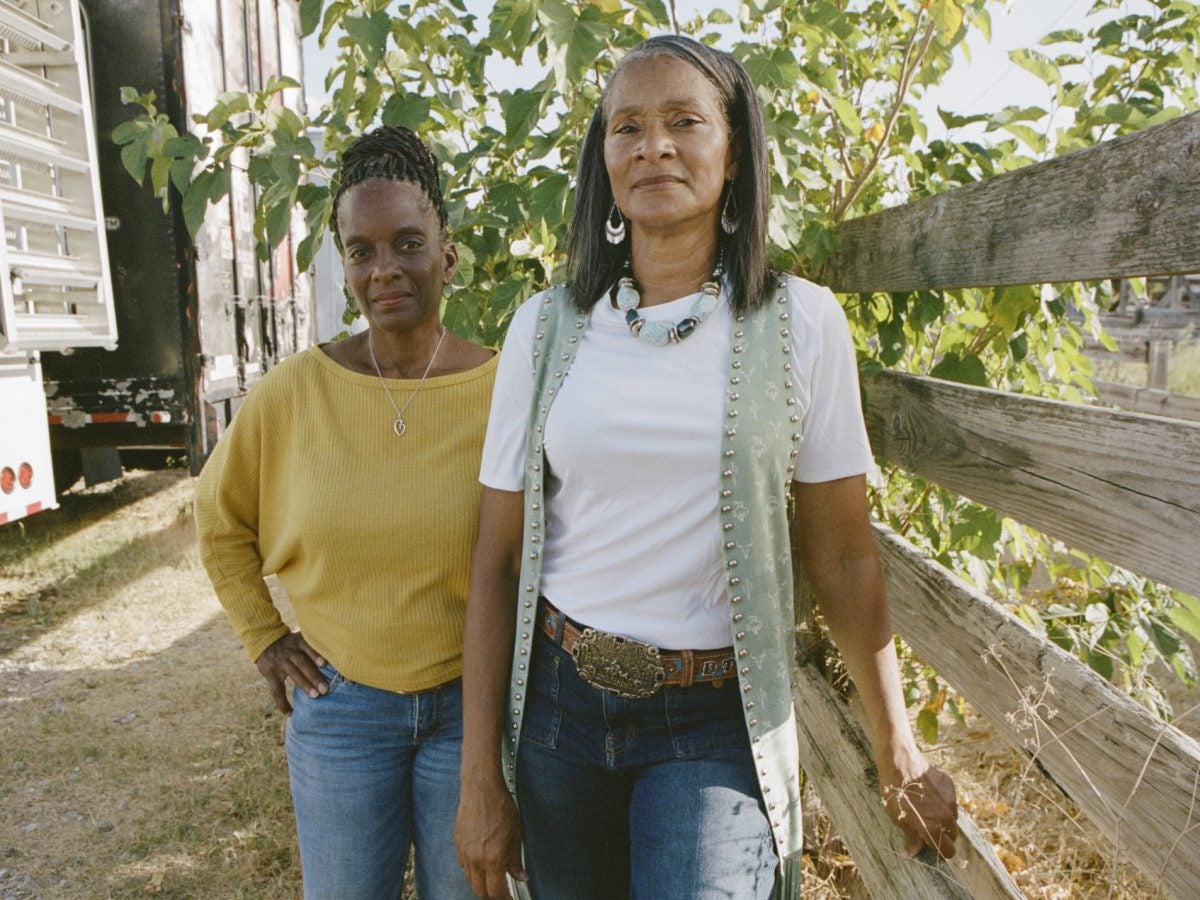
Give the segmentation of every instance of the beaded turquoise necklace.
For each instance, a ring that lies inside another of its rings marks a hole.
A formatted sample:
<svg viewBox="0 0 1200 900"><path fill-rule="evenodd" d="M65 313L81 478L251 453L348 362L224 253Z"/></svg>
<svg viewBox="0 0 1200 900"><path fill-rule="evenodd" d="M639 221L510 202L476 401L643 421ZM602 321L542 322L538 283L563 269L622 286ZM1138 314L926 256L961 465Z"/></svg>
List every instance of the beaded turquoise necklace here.
<svg viewBox="0 0 1200 900"><path fill-rule="evenodd" d="M626 259L622 276L610 290L610 298L625 315L626 322L632 334L645 342L655 346L665 346L671 343L676 343L691 335L699 325L710 317L718 301L724 272L723 259L719 253L716 266L710 279L701 286L700 295L693 304L688 316L674 324L663 321L647 321L639 311L641 296L632 277L630 260Z"/></svg>

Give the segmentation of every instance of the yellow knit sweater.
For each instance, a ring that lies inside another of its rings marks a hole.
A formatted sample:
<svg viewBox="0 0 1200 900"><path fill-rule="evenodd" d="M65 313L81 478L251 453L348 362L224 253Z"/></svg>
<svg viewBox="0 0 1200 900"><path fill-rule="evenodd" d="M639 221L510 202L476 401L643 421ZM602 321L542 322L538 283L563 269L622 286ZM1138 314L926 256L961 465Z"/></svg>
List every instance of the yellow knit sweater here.
<svg viewBox="0 0 1200 900"><path fill-rule="evenodd" d="M428 378L405 415L408 431L398 439L391 428L395 414L377 378L348 371L314 346L276 366L251 390L197 482L196 517L201 556L218 596L252 660L288 630L273 605L262 577L276 573L288 593L306 640L349 680L384 689L407 692L424 690L460 676L461 640L480 493L477 475L498 357L468 372ZM391 379L387 384L402 407L418 381Z"/></svg>

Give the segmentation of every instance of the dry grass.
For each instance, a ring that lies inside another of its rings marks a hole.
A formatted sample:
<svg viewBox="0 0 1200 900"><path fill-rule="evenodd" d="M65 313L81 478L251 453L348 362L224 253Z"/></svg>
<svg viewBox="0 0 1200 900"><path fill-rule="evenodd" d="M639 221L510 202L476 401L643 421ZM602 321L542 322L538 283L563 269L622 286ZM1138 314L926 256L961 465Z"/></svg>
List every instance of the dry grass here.
<svg viewBox="0 0 1200 900"><path fill-rule="evenodd" d="M0 744L0 897L293 897L299 891L280 722L212 597L195 552L190 511L191 483L184 473L160 472L125 479L110 491L68 498L62 508L0 531L0 675L5 688L0 701L0 725L8 738Z"/></svg>
<svg viewBox="0 0 1200 900"><path fill-rule="evenodd" d="M281 898L299 896L299 875L282 743L282 721L215 604L191 538L191 482L182 472L135 473L112 488L66 497L63 509L0 529L0 725L0 898L121 897ZM1114 864L1107 846L1048 781L978 722L949 730L934 758L955 775L962 800L1028 896L1038 898L1145 897L1154 893L1128 866ZM867 896L850 860L813 797L806 815L809 847L807 897L819 899Z"/></svg>

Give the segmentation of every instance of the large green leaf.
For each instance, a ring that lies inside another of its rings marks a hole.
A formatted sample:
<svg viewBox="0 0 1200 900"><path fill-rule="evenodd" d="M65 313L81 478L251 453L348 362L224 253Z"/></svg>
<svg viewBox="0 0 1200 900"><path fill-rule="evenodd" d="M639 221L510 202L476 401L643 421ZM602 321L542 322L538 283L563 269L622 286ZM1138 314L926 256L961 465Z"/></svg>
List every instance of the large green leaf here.
<svg viewBox="0 0 1200 900"><path fill-rule="evenodd" d="M548 94L542 90L529 90L519 89L512 92L502 92L498 98L503 111L505 123L505 138L509 143L520 144L527 139L539 120Z"/></svg>
<svg viewBox="0 0 1200 900"><path fill-rule="evenodd" d="M320 24L323 0L300 0L299 8L301 35L306 37L312 34Z"/></svg>
<svg viewBox="0 0 1200 900"><path fill-rule="evenodd" d="M1009 52L1009 58L1017 65L1033 74L1048 85L1056 86L1061 83L1062 78L1058 67L1046 56L1034 50L1021 48Z"/></svg>
<svg viewBox="0 0 1200 900"><path fill-rule="evenodd" d="M943 45L947 45L952 42L962 27L964 15L962 6L959 0L933 0L930 6L930 10L933 17L938 41Z"/></svg>
<svg viewBox="0 0 1200 900"><path fill-rule="evenodd" d="M363 53L365 65L369 69L374 68L382 59L391 30L391 18L386 11L380 10L375 12L358 15L348 15L343 19L342 26L358 48Z"/></svg>
<svg viewBox="0 0 1200 900"><path fill-rule="evenodd" d="M405 127L415 131L428 123L430 115L431 105L428 99L419 95L396 92L389 97L382 110L381 119L384 124L395 126Z"/></svg>
<svg viewBox="0 0 1200 900"><path fill-rule="evenodd" d="M933 377L976 386L986 386L989 384L986 370L981 360L976 356L961 356L957 354L946 354L940 362L931 370L930 375Z"/></svg>
<svg viewBox="0 0 1200 900"><path fill-rule="evenodd" d="M538 18L543 23L545 36L559 91L564 94L596 61L606 48L607 39L613 34L613 27L605 21L599 9L587 4L578 12L564 0L542 0L538 10Z"/></svg>

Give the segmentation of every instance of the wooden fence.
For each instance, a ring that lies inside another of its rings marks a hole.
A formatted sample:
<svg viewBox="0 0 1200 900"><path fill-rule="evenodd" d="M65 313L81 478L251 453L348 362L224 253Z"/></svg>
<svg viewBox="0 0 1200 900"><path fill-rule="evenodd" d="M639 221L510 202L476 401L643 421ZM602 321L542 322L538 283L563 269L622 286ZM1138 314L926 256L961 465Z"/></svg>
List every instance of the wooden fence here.
<svg viewBox="0 0 1200 900"><path fill-rule="evenodd" d="M876 455L1082 550L1189 593L1200 594L1200 424L980 389L893 372L865 381L865 414ZM1111 842L1116 853L1133 863L1169 897L1200 897L1200 743L1150 714L1076 659L1040 637L999 605L886 529L877 529L895 627L904 640L991 723L992 728L1039 765ZM844 224L829 282L840 292L893 292L1200 272L1200 117L1197 113L1082 151ZM862 731L811 660L801 657L796 672L796 701L804 766L872 893L879 898L1018 897L1021 893L964 812L958 858L950 865L924 856L907 861L874 791L872 757Z"/></svg>

